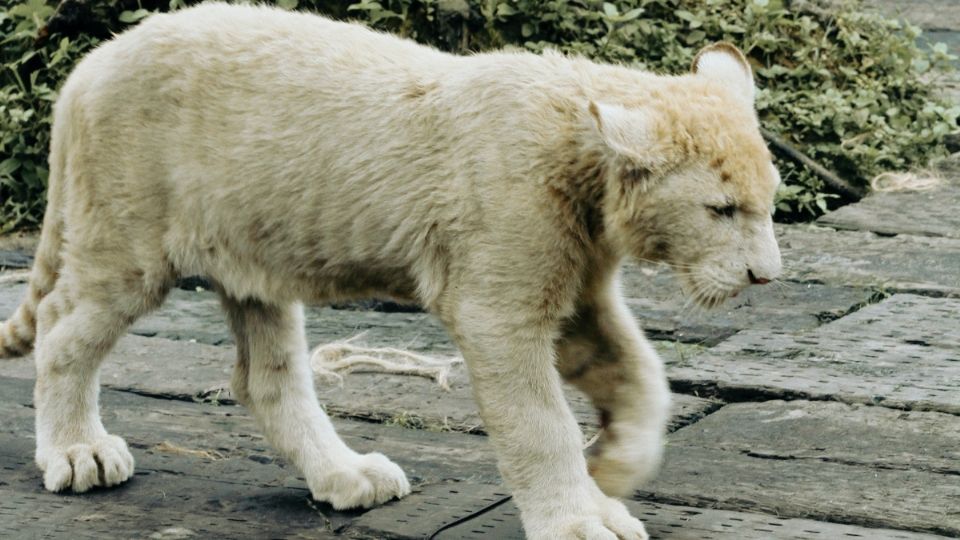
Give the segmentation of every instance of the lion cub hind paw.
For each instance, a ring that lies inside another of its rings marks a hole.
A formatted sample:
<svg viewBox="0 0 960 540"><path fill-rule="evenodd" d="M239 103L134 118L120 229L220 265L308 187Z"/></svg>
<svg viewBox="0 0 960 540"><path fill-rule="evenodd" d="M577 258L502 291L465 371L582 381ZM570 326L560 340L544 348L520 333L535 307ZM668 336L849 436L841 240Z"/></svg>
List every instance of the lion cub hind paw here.
<svg viewBox="0 0 960 540"><path fill-rule="evenodd" d="M410 493L411 487L402 469L379 452L360 455L347 466L340 466L337 470L329 472L317 482L308 481L314 499L329 502L337 511L353 508L370 508L384 503L394 498L402 498Z"/></svg>
<svg viewBox="0 0 960 540"><path fill-rule="evenodd" d="M47 453L45 461L44 484L46 489L53 492L61 492L69 489L76 493L83 493L96 486L109 487L116 486L130 478L134 469L134 460L124 440L119 437L107 435L91 443L76 443L65 448L57 448Z"/></svg>

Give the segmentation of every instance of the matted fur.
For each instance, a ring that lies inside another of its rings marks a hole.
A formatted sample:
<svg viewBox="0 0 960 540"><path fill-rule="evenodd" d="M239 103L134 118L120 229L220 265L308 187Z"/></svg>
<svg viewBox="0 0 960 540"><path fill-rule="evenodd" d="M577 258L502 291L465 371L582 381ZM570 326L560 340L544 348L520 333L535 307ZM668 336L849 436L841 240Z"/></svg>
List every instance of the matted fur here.
<svg viewBox="0 0 960 540"><path fill-rule="evenodd" d="M411 490L402 470L380 454L358 455L339 439L313 394L300 304L375 296L417 301L442 319L467 361L479 408L530 538L647 538L642 525L615 499L652 474L660 459L670 399L662 364L628 312L617 286L617 268L625 256L673 264L696 302L712 306L751 283L774 278L781 266L769 214L778 178L756 126L751 71L735 48L721 45L698 56L694 74L666 77L556 54L494 53L459 58L354 25L260 7L211 4L154 17L93 51L69 77L55 106L48 208L28 296L13 318L0 328L0 354L15 355L36 347L37 458L47 489L80 491L124 482L134 469L125 441L104 430L97 406L99 363L132 321L159 305L178 276L203 274L215 281L239 345L232 391L253 413L276 448L302 471L314 497L340 508L375 505ZM608 428L587 462L581 451L579 430L560 390L561 376L591 395Z"/></svg>

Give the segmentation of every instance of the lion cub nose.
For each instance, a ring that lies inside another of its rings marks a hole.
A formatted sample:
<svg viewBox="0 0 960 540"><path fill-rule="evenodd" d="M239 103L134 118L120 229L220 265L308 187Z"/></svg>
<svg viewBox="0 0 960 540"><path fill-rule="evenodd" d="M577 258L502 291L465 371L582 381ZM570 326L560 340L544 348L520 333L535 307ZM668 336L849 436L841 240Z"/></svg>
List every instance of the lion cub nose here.
<svg viewBox="0 0 960 540"><path fill-rule="evenodd" d="M766 284L770 282L770 279L763 277L757 277L752 270L753 269L748 269L748 277L751 284Z"/></svg>

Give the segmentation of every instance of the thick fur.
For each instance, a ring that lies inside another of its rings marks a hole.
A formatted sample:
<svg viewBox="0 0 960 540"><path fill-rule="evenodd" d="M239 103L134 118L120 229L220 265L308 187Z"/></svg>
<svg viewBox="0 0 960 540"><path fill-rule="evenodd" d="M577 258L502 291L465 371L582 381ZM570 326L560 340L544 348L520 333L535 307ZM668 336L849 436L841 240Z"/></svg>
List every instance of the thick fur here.
<svg viewBox="0 0 960 540"><path fill-rule="evenodd" d="M627 311L617 286L617 269L624 257L667 262L679 272L694 301L712 306L751 283L774 278L781 268L769 213L778 178L756 126L750 68L736 49L726 44L702 51L691 74L667 77L555 54L494 53L458 58L354 25L260 7L211 4L149 19L90 54L69 78L55 107L48 208L28 299L0 331L0 353L10 356L36 347L37 460L48 489L81 491L124 482L133 472L133 460L123 440L104 431L98 412L98 366L131 321L159 305L178 276L202 274L216 282L239 348L232 391L254 414L277 449L303 472L314 497L341 508L376 505L411 490L402 470L380 454L357 455L340 440L313 394L300 304L375 296L417 301L440 317L465 356L481 412L530 538L647 538L642 525L616 500L654 472L661 454L670 398L662 364ZM581 452L579 430L560 390L563 377L593 397L608 429L588 461Z"/></svg>

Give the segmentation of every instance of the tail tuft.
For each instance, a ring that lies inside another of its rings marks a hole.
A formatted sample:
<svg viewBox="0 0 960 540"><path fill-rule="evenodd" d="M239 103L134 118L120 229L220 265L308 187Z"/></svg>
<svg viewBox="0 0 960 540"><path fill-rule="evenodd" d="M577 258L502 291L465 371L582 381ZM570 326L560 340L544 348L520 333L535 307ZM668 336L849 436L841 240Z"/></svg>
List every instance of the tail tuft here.
<svg viewBox="0 0 960 540"><path fill-rule="evenodd" d="M13 358L27 355L31 352L36 335L36 310L40 295L37 294L34 286L31 282L27 296L11 318L0 325L0 358Z"/></svg>

